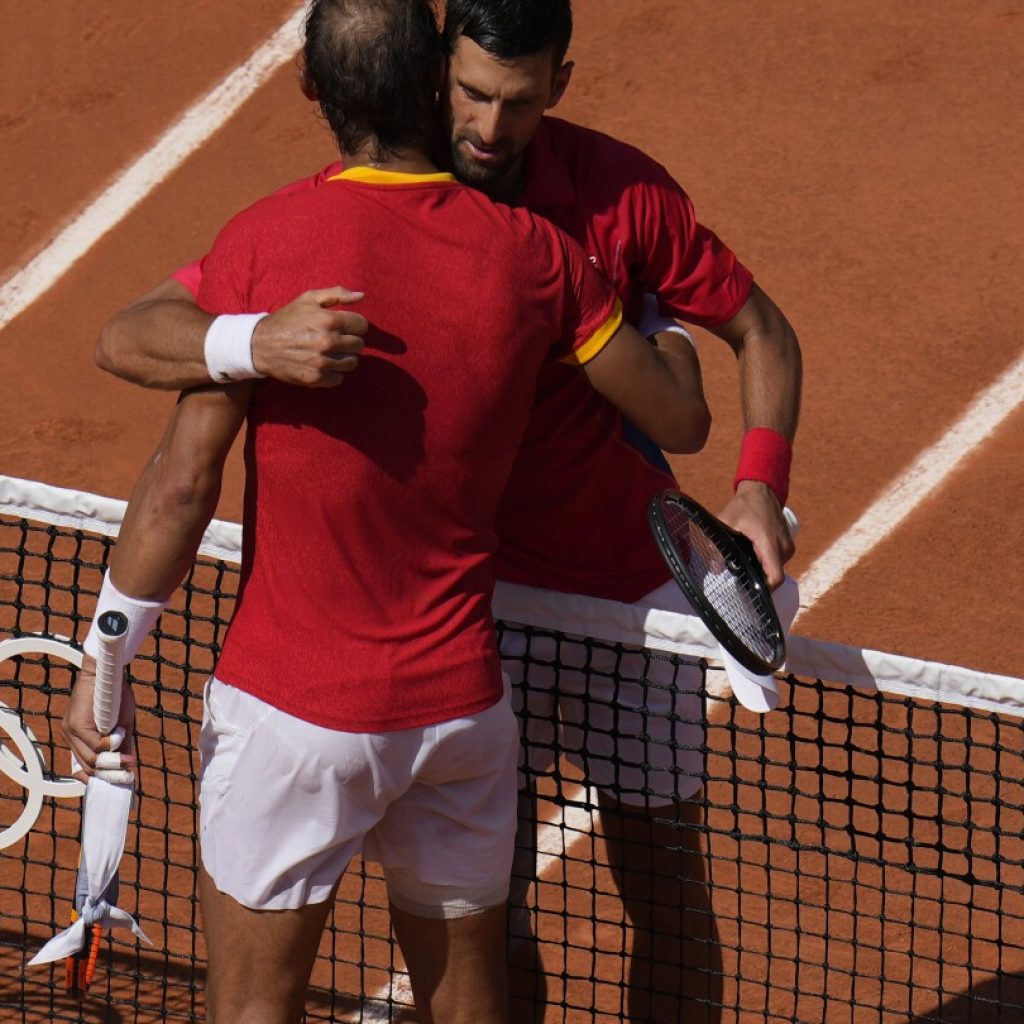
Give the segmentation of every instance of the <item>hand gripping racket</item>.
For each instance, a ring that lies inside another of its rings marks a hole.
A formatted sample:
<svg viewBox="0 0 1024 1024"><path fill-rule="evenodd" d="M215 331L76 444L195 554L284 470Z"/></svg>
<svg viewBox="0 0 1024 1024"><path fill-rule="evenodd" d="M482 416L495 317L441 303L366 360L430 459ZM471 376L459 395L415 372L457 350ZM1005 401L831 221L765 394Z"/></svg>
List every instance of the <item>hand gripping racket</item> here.
<svg viewBox="0 0 1024 1024"><path fill-rule="evenodd" d="M100 644L96 662L96 672L93 707L95 723L101 735L108 735L114 730L119 716L124 669L124 648L128 626L128 619L121 612L112 611L100 614L97 623ZM94 923L88 930L85 943L79 952L66 959L66 988L72 995L84 996L94 976L103 936L102 926ZM84 905L89 889L84 857L80 861L73 900L72 923L76 920ZM112 905L117 903L117 880L115 876L103 895Z"/></svg>
<svg viewBox="0 0 1024 1024"><path fill-rule="evenodd" d="M648 507L648 521L656 542L674 578L708 629L721 646L745 668L759 676L772 675L785 661L785 636L760 564L749 539L732 530L690 497L676 491L666 490L652 499ZM793 531L796 526L796 517L787 509L787 522Z"/></svg>

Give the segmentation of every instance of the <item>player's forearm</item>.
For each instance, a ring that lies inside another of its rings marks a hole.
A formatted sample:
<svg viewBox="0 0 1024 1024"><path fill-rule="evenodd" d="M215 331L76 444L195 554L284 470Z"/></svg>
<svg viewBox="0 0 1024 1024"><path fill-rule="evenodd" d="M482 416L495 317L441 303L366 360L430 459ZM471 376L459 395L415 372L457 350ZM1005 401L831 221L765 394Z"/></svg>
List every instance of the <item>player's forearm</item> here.
<svg viewBox="0 0 1024 1024"><path fill-rule="evenodd" d="M796 334L778 307L755 285L751 295L739 316L721 333L736 351L739 364L741 402L745 429L767 428L792 441L796 433L800 409L802 378L802 358Z"/></svg>
<svg viewBox="0 0 1024 1024"><path fill-rule="evenodd" d="M659 334L654 346L628 323L624 323L599 353L583 365L583 373L594 388L626 415L631 422L664 451L675 454L694 453L705 443L710 425L710 414L704 398L698 360L689 339L675 334Z"/></svg>
<svg viewBox="0 0 1024 1024"><path fill-rule="evenodd" d="M652 337L666 375L664 397L671 402L673 414L677 421L675 429L677 439L675 445L665 445L664 449L673 454L694 454L704 447L710 431L712 416L704 395L699 357L689 337L675 333L659 332Z"/></svg>
<svg viewBox="0 0 1024 1024"><path fill-rule="evenodd" d="M261 313L214 317L199 309L188 290L172 279L137 300L106 324L97 343L95 358L101 368L131 382L148 387L181 390L204 386L212 382L238 381L268 376L287 384L312 387L335 387L356 368L369 323L357 311L331 308L358 303L364 295L341 286L305 291L269 316Z"/></svg>
<svg viewBox="0 0 1024 1024"><path fill-rule="evenodd" d="M739 361L741 394L745 431L734 480L735 494L720 514L723 521L752 540L770 586L775 588L783 581L784 565L794 552L793 539L783 518L782 507L788 499L793 440L798 424L802 375L801 353L796 335L777 306L756 285L739 315L716 332L733 346Z"/></svg>
<svg viewBox="0 0 1024 1024"><path fill-rule="evenodd" d="M252 387L245 383L227 388L211 388L182 397L160 446L150 460L134 488L118 542L111 559L111 581L120 593L143 601L165 601L186 576L194 560L204 532L214 514L220 493L224 462L244 417Z"/></svg>
<svg viewBox="0 0 1024 1024"><path fill-rule="evenodd" d="M175 467L166 465L158 451L144 470L133 491L117 546L111 557L111 579L120 593L145 601L166 601L185 577L195 557L204 532L212 517L219 497L219 481L179 472Z"/></svg>
<svg viewBox="0 0 1024 1024"><path fill-rule="evenodd" d="M114 316L103 328L96 347L95 358L100 368L130 382L153 388L180 390L211 383L204 348L207 330L214 318L200 309L188 289L171 278Z"/></svg>

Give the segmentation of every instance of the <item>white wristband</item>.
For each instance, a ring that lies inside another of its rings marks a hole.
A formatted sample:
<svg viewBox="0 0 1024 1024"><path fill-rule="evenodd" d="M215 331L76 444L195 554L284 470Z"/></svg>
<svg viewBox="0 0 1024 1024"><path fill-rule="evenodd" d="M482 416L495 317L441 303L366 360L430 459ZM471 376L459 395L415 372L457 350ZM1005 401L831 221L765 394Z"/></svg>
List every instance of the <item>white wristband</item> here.
<svg viewBox="0 0 1024 1024"><path fill-rule="evenodd" d="M212 380L219 383L263 377L254 367L252 356L252 338L256 326L268 313L221 315L214 319L205 336L204 353L206 364Z"/></svg>
<svg viewBox="0 0 1024 1024"><path fill-rule="evenodd" d="M146 639L164 609L167 601L147 601L130 597L119 592L113 584L108 571L104 578L90 630L83 644L85 653L95 659L99 651L99 639L97 622L101 614L108 611L119 611L127 617L128 623L124 652L125 665L133 658Z"/></svg>
<svg viewBox="0 0 1024 1024"><path fill-rule="evenodd" d="M659 311L656 296L649 293L644 296L643 308L636 327L639 333L648 339L657 333L668 332L676 333L688 339L692 344L693 340L689 332L676 321L662 316Z"/></svg>

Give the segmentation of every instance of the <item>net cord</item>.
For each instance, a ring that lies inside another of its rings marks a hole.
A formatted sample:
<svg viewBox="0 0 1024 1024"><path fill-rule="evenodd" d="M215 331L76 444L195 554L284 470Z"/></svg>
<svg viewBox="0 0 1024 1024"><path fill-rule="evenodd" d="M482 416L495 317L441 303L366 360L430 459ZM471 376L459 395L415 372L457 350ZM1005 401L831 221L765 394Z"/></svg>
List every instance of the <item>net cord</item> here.
<svg viewBox="0 0 1024 1024"><path fill-rule="evenodd" d="M787 663L781 672L851 685L858 688L1024 718L1024 684L1020 679L793 635L788 640ZM622 643L702 659L713 665L721 665L718 645L699 618L639 604L630 604L524 586L498 581L492 606L496 618L614 643ZM0 514L116 537L127 506L126 501L22 479L0 475ZM241 525L214 519L205 532L198 553L233 564L241 562Z"/></svg>

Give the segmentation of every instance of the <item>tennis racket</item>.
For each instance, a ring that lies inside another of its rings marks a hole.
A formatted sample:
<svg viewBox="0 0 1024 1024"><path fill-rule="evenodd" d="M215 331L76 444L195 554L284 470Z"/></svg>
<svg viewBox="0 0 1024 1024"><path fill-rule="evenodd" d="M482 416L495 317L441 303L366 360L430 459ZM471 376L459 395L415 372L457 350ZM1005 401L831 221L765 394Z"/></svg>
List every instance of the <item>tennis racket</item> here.
<svg viewBox="0 0 1024 1024"><path fill-rule="evenodd" d="M666 490L652 499L648 507L648 521L656 542L674 578L711 634L731 656L745 668L759 676L772 675L785 661L785 636L760 564L749 539L728 527L693 499L677 491ZM786 508L787 523L794 532L797 518Z"/></svg>
<svg viewBox="0 0 1024 1024"><path fill-rule="evenodd" d="M124 669L124 648L128 626L126 615L112 611L100 614L97 625L100 644L97 657L93 708L95 723L100 734L108 735L114 730L119 716ZM103 930L100 924L93 924L88 930L82 950L66 959L66 988L71 995L84 996L94 976L103 937ZM76 921L85 903L89 890L84 858L81 858L77 875L71 920ZM103 895L113 906L117 901L118 881L115 876Z"/></svg>

